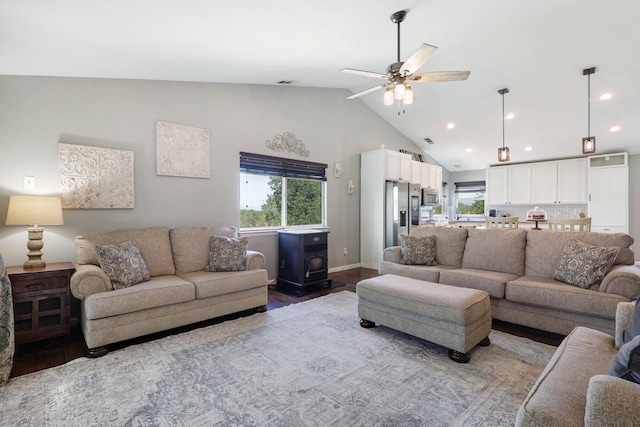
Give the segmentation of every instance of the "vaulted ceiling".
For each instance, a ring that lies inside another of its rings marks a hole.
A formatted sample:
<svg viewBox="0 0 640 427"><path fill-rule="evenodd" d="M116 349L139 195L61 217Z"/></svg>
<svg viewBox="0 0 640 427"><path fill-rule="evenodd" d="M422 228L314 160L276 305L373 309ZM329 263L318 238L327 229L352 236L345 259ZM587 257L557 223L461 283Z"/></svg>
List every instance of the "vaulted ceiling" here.
<svg viewBox="0 0 640 427"><path fill-rule="evenodd" d="M409 11L401 27L401 61L406 59L424 42L440 48L419 71L472 71L467 81L413 84L417 99L399 116L397 106L383 107L381 90L348 102L363 102L450 171L475 170L497 163L497 148L502 145L502 98L498 90L506 87L505 110L516 117L505 121L505 143L510 147L512 162L581 156L581 138L587 136L588 78L581 73L584 68L597 67L591 78L590 133L597 137L597 153L624 151L640 155L640 2L636 0L325 0L319 1L283 0L248 0L228 1L196 0L49 0L0 0L0 74L166 80L277 85L280 80L292 81L291 85L347 89L345 96L379 84L379 80L339 72L343 67L384 73L388 65L396 61L397 27L388 19L394 11ZM608 101L598 99L605 91L613 95Z"/></svg>

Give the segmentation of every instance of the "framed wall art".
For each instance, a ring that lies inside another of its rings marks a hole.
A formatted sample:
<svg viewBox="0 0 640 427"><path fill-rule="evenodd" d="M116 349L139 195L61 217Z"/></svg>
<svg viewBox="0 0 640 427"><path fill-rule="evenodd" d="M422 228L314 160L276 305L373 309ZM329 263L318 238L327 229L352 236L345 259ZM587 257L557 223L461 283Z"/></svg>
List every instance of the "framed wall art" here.
<svg viewBox="0 0 640 427"><path fill-rule="evenodd" d="M157 175L162 175L201 178L210 178L210 133L208 129L194 127L162 121L156 121L156 139Z"/></svg>
<svg viewBox="0 0 640 427"><path fill-rule="evenodd" d="M58 143L58 164L62 207L69 209L106 209L135 208L134 179L134 151L62 143Z"/></svg>

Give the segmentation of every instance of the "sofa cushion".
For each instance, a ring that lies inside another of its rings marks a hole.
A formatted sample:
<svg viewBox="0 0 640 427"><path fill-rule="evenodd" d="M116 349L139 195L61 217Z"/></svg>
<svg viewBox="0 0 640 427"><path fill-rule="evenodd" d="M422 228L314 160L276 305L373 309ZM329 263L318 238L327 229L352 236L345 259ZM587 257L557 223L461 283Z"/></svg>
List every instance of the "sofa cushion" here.
<svg viewBox="0 0 640 427"><path fill-rule="evenodd" d="M436 236L410 236L405 234L401 234L400 237L402 252L402 259L404 264L411 265L435 265L435 246Z"/></svg>
<svg viewBox="0 0 640 427"><path fill-rule="evenodd" d="M436 242L435 249L436 263L439 265L449 266L457 268L461 268L463 255L467 238L467 229L457 228L435 227L419 227L412 230L412 236L436 236Z"/></svg>
<svg viewBox="0 0 640 427"><path fill-rule="evenodd" d="M524 276L506 283L505 298L510 301L525 304L590 315L611 319L615 319L616 307L619 302L628 302L627 298L619 295L578 288L574 286L548 278Z"/></svg>
<svg viewBox="0 0 640 427"><path fill-rule="evenodd" d="M175 270L169 237L169 229L166 227L151 227L140 229L123 229L101 234L87 235L80 235L75 238L77 246L77 260L78 264L87 264L100 265L95 248L96 245L118 244L129 241L135 242L139 249L141 255L145 262L151 276L173 275Z"/></svg>
<svg viewBox="0 0 640 427"><path fill-rule="evenodd" d="M114 289L120 289L135 285L150 280L150 274L137 246L134 242L124 242L124 243L113 245L97 245L95 249L102 270L106 273L110 280Z"/></svg>
<svg viewBox="0 0 640 427"><path fill-rule="evenodd" d="M462 267L465 268L485 270L513 274L519 276L524 275L525 267L525 256L526 230L522 229L514 229L510 230L494 229L481 230L477 229L469 229L467 240L462 261Z"/></svg>
<svg viewBox="0 0 640 427"><path fill-rule="evenodd" d="M441 265L432 266L420 265L406 265L388 261L381 261L379 268L379 275L392 274L430 282L438 283L439 281L440 271L448 269L453 269L453 267Z"/></svg>
<svg viewBox="0 0 640 427"><path fill-rule="evenodd" d="M619 247L605 247L595 246L581 242L575 239L570 239L563 251L562 256L553 276L554 279L585 289L597 290L601 281L610 269L620 249Z"/></svg>
<svg viewBox="0 0 640 427"><path fill-rule="evenodd" d="M203 272L205 271L186 273L180 277L195 284L196 299L200 299L233 293L266 286L268 279L266 270L251 270L236 272Z"/></svg>
<svg viewBox="0 0 640 427"><path fill-rule="evenodd" d="M223 272L242 271L246 270L247 253L248 237L236 238L231 238L223 236L212 236L210 239L210 245L207 265L205 266L204 271L211 272Z"/></svg>
<svg viewBox="0 0 640 427"><path fill-rule="evenodd" d="M636 336L640 335L640 298L638 298L635 303L635 307L630 321L626 328L624 330L622 336L622 342L626 343L632 340Z"/></svg>
<svg viewBox="0 0 640 427"><path fill-rule="evenodd" d="M634 265L634 254L630 247L635 240L629 234L619 233L575 232L529 231L527 234L525 276L531 276L552 278L558 265L567 242L573 238L586 243L597 246L618 246L620 250L613 265Z"/></svg>
<svg viewBox="0 0 640 427"><path fill-rule="evenodd" d="M449 285L461 287L471 288L488 292L491 298L504 298L505 294L505 284L510 281L517 279L519 277L513 274L474 269L461 268L461 269L442 270L440 273L439 283Z"/></svg>
<svg viewBox="0 0 640 427"><path fill-rule="evenodd" d="M203 271L208 262L210 241L211 236L239 237L237 228L231 227L178 227L170 230L170 237L171 247L177 275L195 271Z"/></svg>
<svg viewBox="0 0 640 427"><path fill-rule="evenodd" d="M152 308L175 304L195 300L195 289L194 284L176 276L156 276L146 282L127 288L112 291L93 294L86 298L83 305L85 315L87 319L92 320L134 312Z"/></svg>

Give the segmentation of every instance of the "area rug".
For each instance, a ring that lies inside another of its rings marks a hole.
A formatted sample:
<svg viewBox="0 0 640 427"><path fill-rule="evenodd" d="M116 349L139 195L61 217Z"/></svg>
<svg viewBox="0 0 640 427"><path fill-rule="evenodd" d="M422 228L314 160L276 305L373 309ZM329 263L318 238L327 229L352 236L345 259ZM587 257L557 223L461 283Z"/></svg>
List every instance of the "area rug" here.
<svg viewBox="0 0 640 427"><path fill-rule="evenodd" d="M0 425L5 426L413 426L513 426L518 407L554 352L554 347L496 331L491 332L491 346L474 348L468 365L451 362L444 348L384 327L361 329L357 312L357 295L347 290L319 298L114 351L99 359L77 359L62 366L11 379L0 391Z"/></svg>

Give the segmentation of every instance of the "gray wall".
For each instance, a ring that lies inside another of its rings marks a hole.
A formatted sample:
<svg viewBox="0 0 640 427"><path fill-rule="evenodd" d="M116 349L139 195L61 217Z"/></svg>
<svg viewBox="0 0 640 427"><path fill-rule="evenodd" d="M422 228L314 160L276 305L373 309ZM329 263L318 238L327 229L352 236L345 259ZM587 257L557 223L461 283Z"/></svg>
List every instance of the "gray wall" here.
<svg viewBox="0 0 640 427"><path fill-rule="evenodd" d="M74 236L123 228L154 226L239 225L239 193L238 152L243 151L301 159L296 154L275 152L266 148L265 141L286 131L294 133L304 143L311 154L306 160L328 164L328 211L330 268L359 264L359 191L347 196L347 179L353 179L359 189L359 153L379 148L382 143L388 148L419 152L418 148L358 100L345 100L349 92L342 90L278 86L265 86L126 80L0 76L0 251L7 265L19 265L26 261L26 226L4 226L9 196L19 194L58 195L57 143L61 142L135 151L135 209L64 210L65 225L45 227L43 258L46 262L75 261ZM209 129L211 133L211 179L156 176L155 129L156 119ZM274 233L252 235L250 247L266 254L270 280L277 276L277 239ZM35 176L35 190L24 190L23 176ZM333 178L333 162L341 162L343 170L341 178Z"/></svg>

